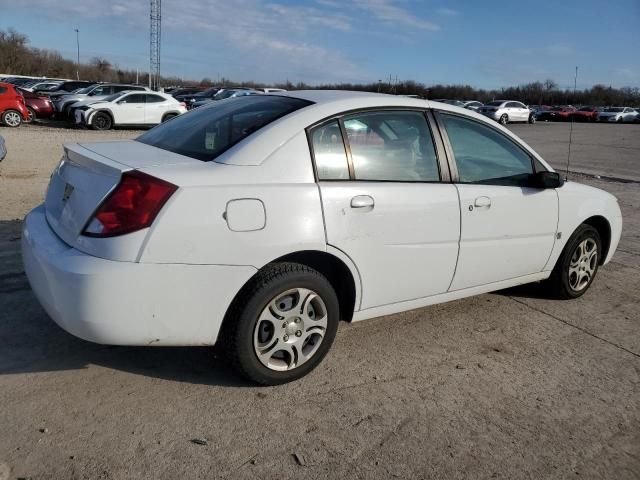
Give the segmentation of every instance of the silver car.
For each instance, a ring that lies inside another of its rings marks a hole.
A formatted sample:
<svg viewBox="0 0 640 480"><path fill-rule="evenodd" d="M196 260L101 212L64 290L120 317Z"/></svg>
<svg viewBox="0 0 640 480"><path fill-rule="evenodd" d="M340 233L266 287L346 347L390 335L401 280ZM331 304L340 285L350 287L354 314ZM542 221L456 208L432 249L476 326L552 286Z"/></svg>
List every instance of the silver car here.
<svg viewBox="0 0 640 480"><path fill-rule="evenodd" d="M535 122L535 118L529 108L519 101L499 100L488 102L477 110L480 113L504 125L514 122L526 122L533 123Z"/></svg>
<svg viewBox="0 0 640 480"><path fill-rule="evenodd" d="M90 99L95 100L100 100L110 95L124 91L131 90L148 91L149 88L135 85L115 84L96 84L78 91L72 94L60 96L55 101L54 105L56 112L56 117L63 119L68 117L71 106L77 102Z"/></svg>

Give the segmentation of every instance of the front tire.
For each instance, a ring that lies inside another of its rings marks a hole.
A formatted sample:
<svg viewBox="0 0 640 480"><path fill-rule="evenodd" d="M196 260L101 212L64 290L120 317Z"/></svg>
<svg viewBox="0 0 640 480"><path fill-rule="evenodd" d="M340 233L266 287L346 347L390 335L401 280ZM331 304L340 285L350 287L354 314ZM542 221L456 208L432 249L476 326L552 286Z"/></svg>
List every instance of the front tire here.
<svg viewBox="0 0 640 480"><path fill-rule="evenodd" d="M5 126L13 128L19 127L23 120L21 113L15 110L7 110L1 114L0 119Z"/></svg>
<svg viewBox="0 0 640 480"><path fill-rule="evenodd" d="M561 255L557 262L551 275L547 282L550 292L554 297L562 299L570 299L577 298L583 295L591 285L597 273L602 253L602 245L600 235L594 227L583 223L578 227L565 246Z"/></svg>
<svg viewBox="0 0 640 480"><path fill-rule="evenodd" d="M500 117L499 122L502 125L507 125L509 121L508 116L507 114L504 114Z"/></svg>
<svg viewBox="0 0 640 480"><path fill-rule="evenodd" d="M249 380L262 385L274 385L286 383L303 377L315 368L327 354L335 337L339 320L339 304L337 296L329 281L319 272L304 265L295 263L275 263L267 266L252 278L235 299L225 319L222 334L222 345L236 370Z"/></svg>
<svg viewBox="0 0 640 480"><path fill-rule="evenodd" d="M27 107L28 112L28 116L27 120L24 120L24 123L29 124L34 122L37 120L37 116L35 110L34 111L31 107Z"/></svg>
<svg viewBox="0 0 640 480"><path fill-rule="evenodd" d="M97 112L94 116L91 122L92 128L96 130L108 130L112 128L113 123L111 117L107 113L101 112Z"/></svg>

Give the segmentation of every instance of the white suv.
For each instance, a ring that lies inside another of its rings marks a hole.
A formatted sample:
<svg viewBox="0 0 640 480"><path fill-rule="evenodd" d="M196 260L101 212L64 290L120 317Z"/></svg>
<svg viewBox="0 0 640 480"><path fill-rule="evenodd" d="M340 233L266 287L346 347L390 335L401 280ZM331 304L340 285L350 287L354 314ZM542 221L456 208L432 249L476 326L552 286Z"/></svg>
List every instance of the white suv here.
<svg viewBox="0 0 640 480"><path fill-rule="evenodd" d="M522 103L517 101L499 100L488 102L477 110L480 113L504 125L514 122L526 122L533 123L535 122L535 118L529 108Z"/></svg>
<svg viewBox="0 0 640 480"><path fill-rule="evenodd" d="M170 95L162 93L129 91L115 94L98 101L85 101L74 104L71 109L77 125L84 125L97 130L107 130L116 126L153 126L187 112L185 103L178 101Z"/></svg>

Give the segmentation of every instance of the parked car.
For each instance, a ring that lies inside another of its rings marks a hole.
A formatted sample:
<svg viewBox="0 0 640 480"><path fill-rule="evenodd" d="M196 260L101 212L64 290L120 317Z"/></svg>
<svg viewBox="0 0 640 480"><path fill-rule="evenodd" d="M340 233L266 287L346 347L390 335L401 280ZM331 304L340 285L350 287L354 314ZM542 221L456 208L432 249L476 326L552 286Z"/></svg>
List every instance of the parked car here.
<svg viewBox="0 0 640 480"><path fill-rule="evenodd" d="M164 92L166 93L170 93L172 96L180 101L185 101L182 97L187 96L191 96L205 91L205 88L201 87L191 87L187 88L177 88L170 91L172 92Z"/></svg>
<svg viewBox="0 0 640 480"><path fill-rule="evenodd" d="M593 122L598 120L598 115L603 110L599 107L591 106L584 106L579 108L575 111L570 114L569 118L575 121L588 122Z"/></svg>
<svg viewBox="0 0 640 480"><path fill-rule="evenodd" d="M190 108L197 108L212 102L222 100L229 98L233 98L252 95L259 95L264 94L260 91L248 89L221 89L211 98L204 99L196 101L191 103Z"/></svg>
<svg viewBox="0 0 640 480"><path fill-rule="evenodd" d="M344 91L297 91L278 95L246 96L199 108L148 131L135 140L66 144L62 160L51 176L45 202L28 214L23 224L22 249L25 273L37 298L53 320L70 333L93 342L121 345L211 345L219 342L238 371L260 384L279 384L302 377L318 365L329 350L340 320L358 321L546 279L548 291L558 298L576 298L588 291L600 266L610 261L620 240L622 221L617 199L606 191L566 181L514 133L483 116L446 105L396 96ZM449 155L439 155L445 142Z"/></svg>
<svg viewBox="0 0 640 480"><path fill-rule="evenodd" d="M463 107L470 110L477 111L478 111L479 108L483 106L483 103L478 101L465 101Z"/></svg>
<svg viewBox="0 0 640 480"><path fill-rule="evenodd" d="M96 84L88 87L73 94L64 95L56 99L54 103L56 110L56 117L62 119L68 119L73 121L73 117L69 116L71 106L77 102L87 99L92 100L100 100L116 93L132 90L143 91L151 91L148 87L133 85L104 83L106 84Z"/></svg>
<svg viewBox="0 0 640 480"><path fill-rule="evenodd" d="M97 82L79 81L65 81L59 85L54 89L47 92L48 95L53 99L60 96L67 95L97 84Z"/></svg>
<svg viewBox="0 0 640 480"><path fill-rule="evenodd" d="M461 100L443 99L436 99L438 100L433 100L433 101L447 104L457 106L463 108L464 108L465 102L459 101Z"/></svg>
<svg viewBox="0 0 640 480"><path fill-rule="evenodd" d="M131 126L153 126L187 112L185 104L178 101L169 94L154 92L126 91L114 94L101 100L78 102L82 105L73 108L76 125L85 125L97 130L107 130L114 127Z"/></svg>
<svg viewBox="0 0 640 480"><path fill-rule="evenodd" d="M576 107L570 106L555 106L550 109L539 112L536 115L537 120L544 121L566 121L570 119L571 115L577 111Z"/></svg>
<svg viewBox="0 0 640 480"><path fill-rule="evenodd" d="M478 109L478 113L486 116L504 125L515 122L525 122L534 123L536 119L530 110L521 102L508 100L497 100L486 103Z"/></svg>
<svg viewBox="0 0 640 480"><path fill-rule="evenodd" d="M0 83L0 123L8 127L16 127L20 126L22 122L28 120L28 112L24 98L14 85L9 83Z"/></svg>
<svg viewBox="0 0 640 480"><path fill-rule="evenodd" d="M176 97L177 100L185 102L190 109L190 104L207 99L212 99L217 92L222 89L219 87L211 87L207 89L198 93L187 95L180 95Z"/></svg>
<svg viewBox="0 0 640 480"><path fill-rule="evenodd" d="M5 142L4 138L0 135L0 163L6 157L7 151Z"/></svg>
<svg viewBox="0 0 640 480"><path fill-rule="evenodd" d="M57 81L39 81L37 82L33 82L25 85L21 87L25 90L32 92L41 92L50 91L54 90L54 89L63 82Z"/></svg>
<svg viewBox="0 0 640 480"><path fill-rule="evenodd" d="M269 87L264 87L266 88L260 88L255 90L263 91L261 92L266 93L268 94L271 93L277 93L286 92L287 90L285 89Z"/></svg>
<svg viewBox="0 0 640 480"><path fill-rule="evenodd" d="M49 97L28 91L18 87L17 90L23 95L28 112L28 119L25 120L25 123L30 123L38 119L46 119L50 118L54 115L55 111L53 104Z"/></svg>
<svg viewBox="0 0 640 480"><path fill-rule="evenodd" d="M637 113L635 109L628 107L609 107L606 108L598 114L598 121L603 122L632 122L635 120Z"/></svg>

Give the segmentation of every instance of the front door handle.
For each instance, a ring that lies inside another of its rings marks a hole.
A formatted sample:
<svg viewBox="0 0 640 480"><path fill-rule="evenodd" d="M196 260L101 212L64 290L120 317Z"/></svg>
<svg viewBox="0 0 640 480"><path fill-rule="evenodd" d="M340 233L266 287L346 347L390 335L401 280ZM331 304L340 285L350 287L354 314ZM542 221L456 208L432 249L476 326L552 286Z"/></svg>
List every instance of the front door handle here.
<svg viewBox="0 0 640 480"><path fill-rule="evenodd" d="M359 195L352 198L350 204L351 208L355 209L372 210L375 204L374 200L371 196L367 195Z"/></svg>
<svg viewBox="0 0 640 480"><path fill-rule="evenodd" d="M481 196L476 198L474 202L474 206L477 208L487 208L487 209L491 207L491 200L489 197L485 196Z"/></svg>

